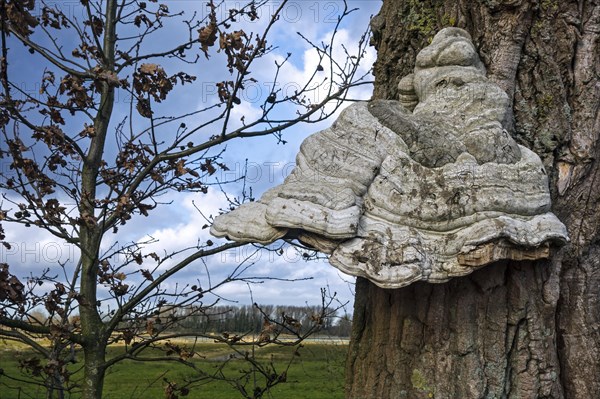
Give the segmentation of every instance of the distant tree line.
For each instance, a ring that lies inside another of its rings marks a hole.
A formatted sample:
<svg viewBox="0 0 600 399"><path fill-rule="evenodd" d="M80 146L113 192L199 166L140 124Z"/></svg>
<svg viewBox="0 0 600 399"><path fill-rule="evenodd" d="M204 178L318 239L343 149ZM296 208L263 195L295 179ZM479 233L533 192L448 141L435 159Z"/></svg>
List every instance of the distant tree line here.
<svg viewBox="0 0 600 399"><path fill-rule="evenodd" d="M171 307L165 305L156 320L160 324L162 319L175 317L178 321L175 328L178 330L199 333L225 333L258 334L263 330L265 319L274 320L279 320L301 331L309 329L315 322L315 318L320 315L322 309L318 306L263 305L221 306L215 306L207 308L198 308L193 306L185 307ZM339 337L349 337L351 329L352 320L350 315L344 312L341 316L339 311L333 315L322 320L321 334Z"/></svg>

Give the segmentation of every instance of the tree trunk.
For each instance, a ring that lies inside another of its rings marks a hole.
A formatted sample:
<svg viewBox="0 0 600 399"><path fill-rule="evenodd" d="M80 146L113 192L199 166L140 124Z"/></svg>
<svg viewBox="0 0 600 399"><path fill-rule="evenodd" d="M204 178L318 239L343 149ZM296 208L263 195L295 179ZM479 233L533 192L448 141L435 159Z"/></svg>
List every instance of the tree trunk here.
<svg viewBox="0 0 600 399"><path fill-rule="evenodd" d="M101 399L103 396L103 388L105 373L105 367L106 345L103 341L96 344L84 348L84 374L82 392L82 398L87 399Z"/></svg>
<svg viewBox="0 0 600 399"><path fill-rule="evenodd" d="M84 372L82 394L82 399L101 399L106 369L106 351L109 334L99 312L97 292L100 248L105 226L97 220L96 209L97 186L96 182L98 177L106 144L106 139L115 102L115 88L106 82L101 83L99 108L94 121L94 134L85 158L82 172L81 183L82 199L79 205L80 214L85 223L80 229L81 267L81 281L79 305L81 324L81 336L83 341L84 363ZM117 9L119 3L115 0L108 0L105 5L105 25L103 43L103 55L104 67L106 71L115 72L116 33Z"/></svg>
<svg viewBox="0 0 600 399"><path fill-rule="evenodd" d="M567 226L572 241L548 262L503 262L488 266L468 276L442 284L417 283L399 290L384 290L363 279L357 281L353 332L347 364L347 398L600 398L600 246L598 242L600 222L600 184L598 153L600 130L600 5L593 1L567 1L549 0L527 2L518 0L456 1L384 0L380 14L373 19L373 43L379 52L375 68L376 84L374 98L398 99L398 80L412 71L416 54L440 28L456 25L470 32L491 79L506 91L513 102L515 140L540 154L549 175L554 211Z"/></svg>

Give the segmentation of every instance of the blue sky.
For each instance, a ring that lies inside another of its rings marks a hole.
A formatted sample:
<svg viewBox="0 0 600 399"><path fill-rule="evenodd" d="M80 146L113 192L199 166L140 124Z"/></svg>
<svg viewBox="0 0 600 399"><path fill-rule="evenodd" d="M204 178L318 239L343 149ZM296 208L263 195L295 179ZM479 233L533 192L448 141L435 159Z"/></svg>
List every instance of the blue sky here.
<svg viewBox="0 0 600 399"><path fill-rule="evenodd" d="M218 281L229 273L240 261L252 255L249 262L254 263L247 276L269 276L284 279L312 279L293 282L269 281L251 287L253 300L260 303L300 305L320 303L320 287L328 287L343 302L350 302L349 311L352 304L353 278L345 275L329 265L325 259L306 262L291 248L286 248L281 256L266 251L255 253L253 246L246 246L193 264L178 274L169 284L173 285L207 281L207 269L213 281ZM290 1L283 11L282 18L270 35L270 42L279 48L254 67L254 77L260 82L255 86L247 87L241 96L242 103L234 109L232 123L242 123L238 120L243 116L248 120L261 113L260 106L270 91L267 85L273 73L275 60L281 61L288 52L292 53L288 64L282 71L279 84L282 90L292 90L315 69L318 59L296 32L300 31L313 42L327 41L341 8L340 1ZM200 228L206 223L203 216L216 215L226 204L223 192L215 187L206 194L173 193L161 200L171 203L161 207L147 218L137 217L121 229L117 237L108 237L104 248L109 247L113 239L118 238L120 243L141 242L151 237L159 241L147 247L144 252L169 252L179 247L210 239L208 229ZM286 145L279 144L273 136L229 142L223 159L231 170L218 172L217 177L222 181L243 176L244 165L248 165L247 182L256 197L270 187L280 183L293 168L295 156L303 139L332 123L334 118L323 123L295 126L285 133ZM6 226L8 241L13 243L12 251L0 250L0 262L8 262L16 275L24 276L54 262L74 259L78 255L74 249L47 236L42 231ZM215 102L218 98L211 92L216 81L222 80L220 73L222 68L217 55L200 70L190 71L199 76L193 90L186 86L175 89L176 100L170 99L160 111L167 115L185 105L200 108ZM368 25L370 17L378 12L381 4L379 0L349 0L350 8L360 8L346 19L338 33L338 42L352 50ZM245 304L250 302L250 289L245 283L227 284L217 292L225 298ZM23 71L23 86L34 90L42 72L32 61L24 59L15 66ZM369 99L372 91L372 86L362 86L352 93L352 98ZM366 72L375 60L375 51L370 47L361 67ZM243 30L259 32L268 18L260 18L258 22L248 23ZM169 7L184 9L198 5L192 1L169 1ZM242 186L231 184L222 188L231 197L240 196ZM170 35L164 35L152 41L151 46L169 45ZM114 113L115 122L128 112L123 100L123 106ZM281 2L273 1L266 6L274 10ZM343 55L340 48L335 50L339 57ZM176 26L171 34L177 35ZM313 98L319 101L319 93ZM168 62L163 65L168 70Z"/></svg>

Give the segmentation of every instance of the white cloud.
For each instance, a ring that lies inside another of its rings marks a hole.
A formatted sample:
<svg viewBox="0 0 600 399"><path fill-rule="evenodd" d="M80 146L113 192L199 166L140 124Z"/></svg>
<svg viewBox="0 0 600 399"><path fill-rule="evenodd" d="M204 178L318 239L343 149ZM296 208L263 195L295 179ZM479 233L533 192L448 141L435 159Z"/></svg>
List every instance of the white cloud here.
<svg viewBox="0 0 600 399"><path fill-rule="evenodd" d="M162 206L158 212L168 212L166 216L170 221L166 226L157 228L147 228L147 223L142 217L138 217L134 222L130 223L129 230L137 232L134 241L141 244L151 237L157 242L144 246L144 253L154 252L161 256L166 253L171 253L184 248L196 246L198 243L205 244L207 240L212 239L207 228L201 228L209 223L205 218L218 215L220 207L226 207L227 203L222 193L217 190L209 190L207 194L193 193L174 193L169 196L172 203Z"/></svg>

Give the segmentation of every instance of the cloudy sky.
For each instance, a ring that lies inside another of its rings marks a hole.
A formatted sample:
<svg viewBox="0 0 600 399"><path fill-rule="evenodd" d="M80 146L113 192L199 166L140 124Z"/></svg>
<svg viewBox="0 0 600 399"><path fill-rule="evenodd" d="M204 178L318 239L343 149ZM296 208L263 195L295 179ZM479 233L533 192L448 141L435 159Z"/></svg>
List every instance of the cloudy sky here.
<svg viewBox="0 0 600 399"><path fill-rule="evenodd" d="M247 270L246 276L260 276L303 280L294 282L268 281L251 287L254 302L268 304L319 304L321 287L328 287L343 302L352 302L353 278L345 275L330 266L326 260L306 261L291 247L285 247L282 255L267 251L256 252L253 246L245 246L190 265L168 284L172 285L199 282L207 286L207 271L213 283L225 277L243 260L252 267ZM276 62L281 62L288 52L292 54L279 79L279 89L292 91L311 75L319 63L318 56L296 32L300 32L314 43L328 42L343 6L341 1L296 0L288 3L282 13L282 17L271 32L269 41L278 48L254 66L253 75L259 82L254 86L246 87L232 115L232 127L239 123L242 116L248 121L262 114L260 106L269 93ZM225 194L232 198L240 196L243 186L230 183L221 189L214 187L206 195L183 193L174 193L160 200L169 204L161 207L147 218L136 217L119 231L118 237L109 237L104 246L108 249L115 238L119 243L142 242L151 238L156 241L145 248L144 252L166 253L210 239L208 229L200 228L206 224L205 216L216 215L227 205ZM295 156L303 139L308 135L326 127L332 123L332 118L324 123L295 126L285 133L286 144L279 143L272 136L229 143L223 158L230 170L218 172L216 177L221 181L233 180L246 174L246 190L251 188L255 197L274 185L281 183L293 168ZM0 249L0 262L8 262L16 275L24 276L57 261L74 260L77 256L75 249L44 235L42 231L5 226L8 241L13 242L13 250ZM176 101L170 101L168 107L193 106L199 109L215 103L218 99L214 92L215 82L222 80L222 63L205 63L194 90L179 87ZM378 0L348 0L349 8L359 8L346 18L337 34L337 43L342 44L351 52L368 26L370 17L376 14L382 2ZM243 304L250 303L250 288L244 283L226 284L217 292L225 298ZM372 86L362 86L352 92L352 98L368 99L372 91ZM360 69L364 73L369 70L377 55L370 47ZM245 31L259 32L269 18L260 18L244 27ZM196 1L169 1L169 7L185 9L198 6ZM24 60L22 65L15 66L37 78L40 74L31 63ZM115 111L114 120L118 120L129 111L124 100L123 106ZM169 45L170 35L152 41L151 46ZM281 3L273 0L263 12L268 16ZM341 60L345 57L340 45L334 52ZM323 92L316 92L313 99L318 101ZM165 108L161 112L170 113L171 109ZM24 79L24 85L34 84Z"/></svg>

